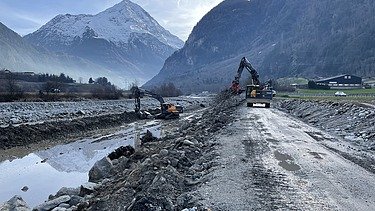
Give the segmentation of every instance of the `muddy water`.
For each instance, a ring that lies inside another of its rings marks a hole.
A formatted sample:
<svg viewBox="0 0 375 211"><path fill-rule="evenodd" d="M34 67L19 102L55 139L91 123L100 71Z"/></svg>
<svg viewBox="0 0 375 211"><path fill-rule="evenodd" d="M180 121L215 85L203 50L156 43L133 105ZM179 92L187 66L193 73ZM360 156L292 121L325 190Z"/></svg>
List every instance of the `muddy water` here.
<svg viewBox="0 0 375 211"><path fill-rule="evenodd" d="M27 202L30 207L34 207L46 200L50 194L54 194L62 187L77 187L88 181L88 172L97 160L99 160L120 146L127 145L135 145L146 130L152 132L154 136L161 137L161 127L159 121L148 121L141 123L134 123L123 127L117 132L106 136L99 135L89 138L78 140L69 144L56 146L46 150L34 152L20 159L8 160L0 163L0 204L8 200L15 195L20 195ZM25 192L21 190L25 185L29 188Z"/></svg>
<svg viewBox="0 0 375 211"><path fill-rule="evenodd" d="M301 169L302 168L298 165L294 163L294 158L291 156L287 154L280 153L279 151L274 151L274 155L276 159L280 161L278 164L280 166L286 170L289 171L297 171Z"/></svg>

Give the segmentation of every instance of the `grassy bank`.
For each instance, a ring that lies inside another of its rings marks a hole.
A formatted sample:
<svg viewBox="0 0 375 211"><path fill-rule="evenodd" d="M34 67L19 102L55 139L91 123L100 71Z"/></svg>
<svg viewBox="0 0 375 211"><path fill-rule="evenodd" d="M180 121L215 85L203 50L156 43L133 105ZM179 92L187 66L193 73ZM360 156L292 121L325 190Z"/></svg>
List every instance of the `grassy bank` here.
<svg viewBox="0 0 375 211"><path fill-rule="evenodd" d="M321 100L342 101L351 101L358 102L375 103L375 89L359 89L337 90L323 90L303 89L298 89L294 92L278 92L277 97L278 98L287 98L304 99ZM342 91L348 95L344 97L342 96L337 96L333 95L338 91Z"/></svg>

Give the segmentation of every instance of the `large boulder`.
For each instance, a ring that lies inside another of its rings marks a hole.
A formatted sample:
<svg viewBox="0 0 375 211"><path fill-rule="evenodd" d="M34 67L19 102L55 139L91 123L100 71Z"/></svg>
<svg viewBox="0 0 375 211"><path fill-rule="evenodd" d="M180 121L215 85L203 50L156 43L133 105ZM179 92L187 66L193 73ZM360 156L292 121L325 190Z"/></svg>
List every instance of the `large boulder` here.
<svg viewBox="0 0 375 211"><path fill-rule="evenodd" d="M89 172L89 182L98 182L104 179L105 178L109 178L112 174L113 176L113 166L111 161L108 157L104 157L104 158L96 162Z"/></svg>
<svg viewBox="0 0 375 211"><path fill-rule="evenodd" d="M34 208L33 211L48 211L53 209L54 208L59 206L60 204L69 202L71 198L70 196L66 195L59 197L55 199L48 201Z"/></svg>
<svg viewBox="0 0 375 211"><path fill-rule="evenodd" d="M92 182L88 182L81 185L80 189L80 193L79 196L83 197L87 195L89 195L94 192L95 188L99 187L98 186L98 184Z"/></svg>
<svg viewBox="0 0 375 211"><path fill-rule="evenodd" d="M8 201L2 205L0 203L0 211L31 211L31 210L28 206L26 202L23 200L21 196L16 195L16 196L13 197Z"/></svg>

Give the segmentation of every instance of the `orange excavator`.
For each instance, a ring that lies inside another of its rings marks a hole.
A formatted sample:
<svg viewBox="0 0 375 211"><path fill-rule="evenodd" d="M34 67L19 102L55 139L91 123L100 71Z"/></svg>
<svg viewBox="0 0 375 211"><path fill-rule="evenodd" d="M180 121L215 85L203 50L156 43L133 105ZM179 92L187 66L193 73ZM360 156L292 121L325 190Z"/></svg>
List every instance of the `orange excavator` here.
<svg viewBox="0 0 375 211"><path fill-rule="evenodd" d="M147 114L146 113L141 111L140 106L141 106L140 99L141 97L146 96L153 98L159 101L160 105L160 108L161 112L155 116L155 118L160 119L170 119L179 118L179 114L184 112L183 111L183 106L179 105L176 105L172 103L166 103L161 95L156 94L151 92L147 90L142 90L136 86L131 88L132 92L133 97L134 95L135 101L135 112L138 113L141 118L146 118Z"/></svg>

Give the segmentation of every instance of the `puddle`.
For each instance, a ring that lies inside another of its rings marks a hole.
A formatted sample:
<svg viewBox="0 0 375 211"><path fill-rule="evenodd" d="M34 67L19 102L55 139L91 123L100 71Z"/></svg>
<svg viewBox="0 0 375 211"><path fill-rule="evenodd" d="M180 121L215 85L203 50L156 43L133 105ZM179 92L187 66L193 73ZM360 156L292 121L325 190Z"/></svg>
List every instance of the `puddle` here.
<svg viewBox="0 0 375 211"><path fill-rule="evenodd" d="M280 166L286 170L289 171L297 171L301 169L302 168L298 165L294 163L294 158L291 156L287 154L280 153L279 151L274 151L274 155L276 159L280 161L278 164Z"/></svg>
<svg viewBox="0 0 375 211"><path fill-rule="evenodd" d="M286 170L289 171L297 171L301 169L301 167L300 166L296 164L291 161L281 161L280 163L279 161L279 166L280 166Z"/></svg>
<svg viewBox="0 0 375 211"><path fill-rule="evenodd" d="M20 195L27 203L30 207L34 207L47 200L50 194L54 194L62 187L78 187L82 184L88 181L88 172L95 162L106 156L117 148L124 145L130 145L134 146L142 135L148 130L156 137L162 137L160 122L156 121L149 121L144 124L134 123L122 128L121 130L113 134L85 139L81 139L69 144L63 145L59 145L49 149L32 153L20 159L8 160L0 163L0 204L10 199L15 195ZM25 185L29 188L25 193L21 190Z"/></svg>

